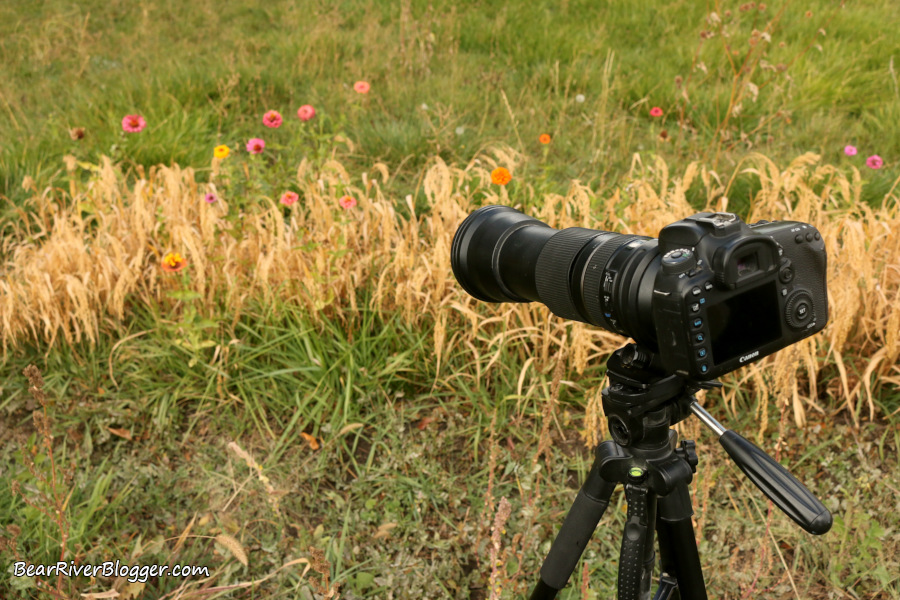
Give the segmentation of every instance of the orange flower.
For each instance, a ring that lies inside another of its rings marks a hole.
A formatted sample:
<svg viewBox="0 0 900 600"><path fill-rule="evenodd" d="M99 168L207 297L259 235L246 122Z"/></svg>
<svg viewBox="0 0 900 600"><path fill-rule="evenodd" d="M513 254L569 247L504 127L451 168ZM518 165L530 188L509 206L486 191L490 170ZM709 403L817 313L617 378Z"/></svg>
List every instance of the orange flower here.
<svg viewBox="0 0 900 600"><path fill-rule="evenodd" d="M510 172L506 168L502 167L498 167L491 172L491 178L493 183L504 186L510 182L512 178Z"/></svg>
<svg viewBox="0 0 900 600"><path fill-rule="evenodd" d="M540 135L539 138L540 143L545 145L550 143L551 141L551 137L550 135L545 133Z"/></svg>
<svg viewBox="0 0 900 600"><path fill-rule="evenodd" d="M365 81L357 81L354 85L354 90L359 93L364 94L368 93L370 89L370 84Z"/></svg>
<svg viewBox="0 0 900 600"><path fill-rule="evenodd" d="M180 253L168 253L163 260L162 269L168 272L177 272L183 269L187 265L187 260L180 255Z"/></svg>

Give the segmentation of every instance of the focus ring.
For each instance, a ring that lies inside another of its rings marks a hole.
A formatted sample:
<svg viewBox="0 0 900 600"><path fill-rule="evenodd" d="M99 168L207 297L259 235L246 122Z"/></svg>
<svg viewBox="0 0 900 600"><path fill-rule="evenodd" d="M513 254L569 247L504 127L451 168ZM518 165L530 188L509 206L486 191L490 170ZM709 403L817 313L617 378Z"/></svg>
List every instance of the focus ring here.
<svg viewBox="0 0 900 600"><path fill-rule="evenodd" d="M638 237L634 235L610 233L609 237L600 244L588 259L585 267L584 290L584 301L590 323L600 326L608 330L615 331L603 314L602 295L603 275L612 256L620 247Z"/></svg>
<svg viewBox="0 0 900 600"><path fill-rule="evenodd" d="M577 255L588 242L602 232L585 228L574 227L561 230L547 241L537 260L535 271L535 285L540 299L554 314L563 318L584 321L586 316L580 315L575 305L573 294L579 292L570 288L570 271Z"/></svg>

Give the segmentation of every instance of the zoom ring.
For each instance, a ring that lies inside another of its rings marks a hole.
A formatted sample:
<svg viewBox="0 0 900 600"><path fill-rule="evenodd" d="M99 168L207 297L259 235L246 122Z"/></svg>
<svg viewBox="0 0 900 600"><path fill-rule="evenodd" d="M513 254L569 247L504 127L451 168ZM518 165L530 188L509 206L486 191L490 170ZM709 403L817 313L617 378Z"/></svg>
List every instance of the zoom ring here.
<svg viewBox="0 0 900 600"><path fill-rule="evenodd" d="M575 305L574 296L578 291L570 288L570 271L577 255L588 242L602 232L585 228L573 227L561 230L547 241L537 260L535 271L535 284L540 300L556 315L563 318L584 321L586 316L579 313Z"/></svg>
<svg viewBox="0 0 900 600"><path fill-rule="evenodd" d="M613 254L621 247L627 243L639 237L635 235L619 234L611 233L609 239L603 241L593 252L586 264L584 282L584 300L590 323L611 331L618 331L605 317L602 299L603 291L603 276Z"/></svg>

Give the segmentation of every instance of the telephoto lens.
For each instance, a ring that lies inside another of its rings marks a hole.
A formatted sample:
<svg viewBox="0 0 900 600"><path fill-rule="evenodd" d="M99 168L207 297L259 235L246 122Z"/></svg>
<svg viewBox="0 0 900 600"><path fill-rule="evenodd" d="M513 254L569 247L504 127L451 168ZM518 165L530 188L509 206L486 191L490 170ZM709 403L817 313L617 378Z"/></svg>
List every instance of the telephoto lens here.
<svg viewBox="0 0 900 600"><path fill-rule="evenodd" d="M592 324L629 337L652 350L657 347L651 312L654 279L660 263L657 239L577 227L558 230L511 207L493 205L479 208L468 216L456 231L451 248L451 262L453 273L462 287L475 298L487 302L542 302L557 316Z"/></svg>
<svg viewBox="0 0 900 600"><path fill-rule="evenodd" d="M659 355L666 371L699 380L714 378L762 358L823 329L828 319L827 290L827 258L823 238L813 225L794 221L761 221L747 226L735 213L700 212L665 226L656 238L574 227L558 230L507 206L484 206L471 213L458 228L451 247L451 267L458 282L471 296L486 302L542 302L557 316L595 325L635 340L645 350Z"/></svg>

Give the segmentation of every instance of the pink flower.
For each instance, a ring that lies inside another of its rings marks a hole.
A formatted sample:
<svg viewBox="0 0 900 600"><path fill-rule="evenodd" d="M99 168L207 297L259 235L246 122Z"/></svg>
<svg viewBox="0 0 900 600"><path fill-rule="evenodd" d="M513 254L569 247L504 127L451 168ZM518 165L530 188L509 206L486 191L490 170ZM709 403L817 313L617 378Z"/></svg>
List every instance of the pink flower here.
<svg viewBox="0 0 900 600"><path fill-rule="evenodd" d="M844 149L844 153L848 156L853 156L857 154L857 148L851 145L847 145Z"/></svg>
<svg viewBox="0 0 900 600"><path fill-rule="evenodd" d="M281 203L287 206L293 205L299 198L298 194L291 191L286 191L282 196L280 200Z"/></svg>
<svg viewBox="0 0 900 600"><path fill-rule="evenodd" d="M278 128L282 123L282 116L277 111L271 110L266 112L263 118L263 124L271 128Z"/></svg>
<svg viewBox="0 0 900 600"><path fill-rule="evenodd" d="M354 90L359 93L364 94L368 93L370 89L370 84L365 81L357 81L354 85Z"/></svg>
<svg viewBox="0 0 900 600"><path fill-rule="evenodd" d="M866 163L869 168L876 169L880 169L883 165L883 161L881 157L877 155L873 155L867 158Z"/></svg>
<svg viewBox="0 0 900 600"><path fill-rule="evenodd" d="M146 126L146 120L140 115L126 115L122 121L122 127L125 132L134 133L142 131Z"/></svg>
<svg viewBox="0 0 900 600"><path fill-rule="evenodd" d="M253 154L258 154L262 153L265 147L265 143L262 139L258 138L253 138L248 141L246 147L247 151Z"/></svg>
<svg viewBox="0 0 900 600"><path fill-rule="evenodd" d="M211 193L207 193L205 196L205 201L210 204L216 202L218 198L217 198L215 194Z"/></svg>
<svg viewBox="0 0 900 600"><path fill-rule="evenodd" d="M315 116L315 109L310 105L303 105L298 109L297 114L299 118L303 121L307 121L311 119Z"/></svg>
<svg viewBox="0 0 900 600"><path fill-rule="evenodd" d="M650 116L655 117L661 117L663 114L663 110L659 107L652 107L650 111Z"/></svg>
<svg viewBox="0 0 900 600"><path fill-rule="evenodd" d="M348 195L346 195L339 199L339 203L341 207L348 210L354 207L357 203L356 199Z"/></svg>

